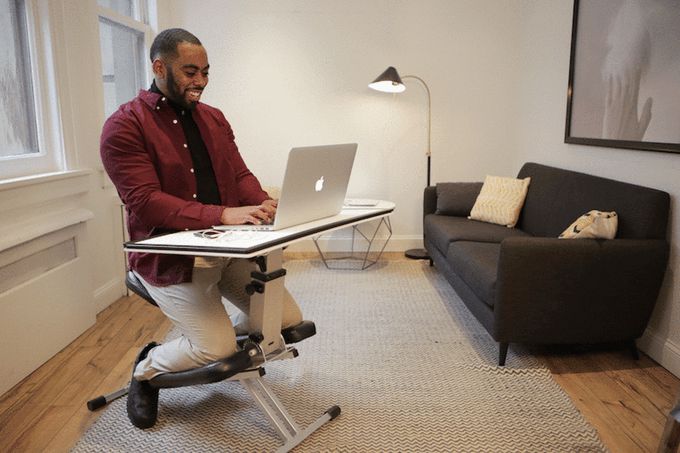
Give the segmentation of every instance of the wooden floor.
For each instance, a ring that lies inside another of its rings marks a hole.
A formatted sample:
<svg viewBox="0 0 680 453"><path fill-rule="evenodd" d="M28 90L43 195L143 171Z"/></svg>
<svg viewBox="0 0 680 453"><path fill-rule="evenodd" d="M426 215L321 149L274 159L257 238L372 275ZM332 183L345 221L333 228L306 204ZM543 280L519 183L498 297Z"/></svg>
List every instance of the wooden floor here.
<svg viewBox="0 0 680 453"><path fill-rule="evenodd" d="M96 324L53 358L0 398L0 452L66 452L74 445L99 414L87 411L85 404L90 398L120 387L129 379L131 365L140 347L150 341L162 339L170 328L170 324L158 310L134 295L121 299L98 315ZM639 361L633 360L627 352L619 350L587 350L573 351L537 349L535 353L544 357L557 381L585 417L598 431L605 445L613 452L656 452L667 414L680 389L680 380L643 354ZM385 259L400 259L400 254L387 254ZM299 258L309 255L295 255Z"/></svg>

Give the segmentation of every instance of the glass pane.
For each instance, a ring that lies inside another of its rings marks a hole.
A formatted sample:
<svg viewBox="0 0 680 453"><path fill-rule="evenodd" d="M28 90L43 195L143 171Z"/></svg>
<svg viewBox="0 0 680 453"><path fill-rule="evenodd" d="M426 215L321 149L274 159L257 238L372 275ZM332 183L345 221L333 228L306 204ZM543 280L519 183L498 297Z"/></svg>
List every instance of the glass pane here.
<svg viewBox="0 0 680 453"><path fill-rule="evenodd" d="M104 19L100 17L100 36L102 59L102 76L104 88L105 113L108 118L121 104L130 100L135 96L144 83L143 62L143 53L144 35L140 32Z"/></svg>
<svg viewBox="0 0 680 453"><path fill-rule="evenodd" d="M26 16L22 0L0 0L0 31L0 41L4 43L6 51L0 53L0 157L19 156L38 152L38 143L36 130L30 55L28 48Z"/></svg>
<svg viewBox="0 0 680 453"><path fill-rule="evenodd" d="M103 7L111 9L121 14L126 16L133 17L133 0L98 0L98 4Z"/></svg>

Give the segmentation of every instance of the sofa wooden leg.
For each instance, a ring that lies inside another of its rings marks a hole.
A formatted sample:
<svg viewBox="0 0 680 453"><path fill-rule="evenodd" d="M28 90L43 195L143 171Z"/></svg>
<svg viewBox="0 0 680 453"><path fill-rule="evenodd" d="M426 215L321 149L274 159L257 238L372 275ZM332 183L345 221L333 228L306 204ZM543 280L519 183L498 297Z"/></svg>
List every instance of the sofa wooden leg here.
<svg viewBox="0 0 680 453"><path fill-rule="evenodd" d="M502 343L499 343L499 360L498 365L501 366L505 366L506 359L509 345L509 343L504 342L500 342Z"/></svg>
<svg viewBox="0 0 680 453"><path fill-rule="evenodd" d="M636 343L634 339L629 341L629 346L633 359L635 360L639 360L640 358L639 351L636 345Z"/></svg>

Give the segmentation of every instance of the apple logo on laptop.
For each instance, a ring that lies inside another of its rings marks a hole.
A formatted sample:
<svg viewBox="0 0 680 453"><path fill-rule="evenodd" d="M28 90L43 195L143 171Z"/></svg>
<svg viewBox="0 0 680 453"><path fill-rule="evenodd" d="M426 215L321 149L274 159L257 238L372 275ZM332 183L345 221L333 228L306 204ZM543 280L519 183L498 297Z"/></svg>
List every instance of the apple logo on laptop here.
<svg viewBox="0 0 680 453"><path fill-rule="evenodd" d="M315 186L315 191L318 192L322 191L323 189L324 181L324 177L322 176L316 181Z"/></svg>

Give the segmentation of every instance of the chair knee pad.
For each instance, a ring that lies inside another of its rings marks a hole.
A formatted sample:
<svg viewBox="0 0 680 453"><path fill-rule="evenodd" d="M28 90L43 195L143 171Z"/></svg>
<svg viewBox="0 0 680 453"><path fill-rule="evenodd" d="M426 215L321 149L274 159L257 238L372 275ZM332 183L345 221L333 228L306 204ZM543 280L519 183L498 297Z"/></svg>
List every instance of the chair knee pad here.
<svg viewBox="0 0 680 453"><path fill-rule="evenodd" d="M207 364L201 367L184 371L162 374L148 381L153 388L171 388L218 382L228 378L248 368L252 365L252 360L247 351L243 350L235 353L230 356Z"/></svg>

